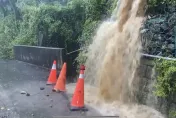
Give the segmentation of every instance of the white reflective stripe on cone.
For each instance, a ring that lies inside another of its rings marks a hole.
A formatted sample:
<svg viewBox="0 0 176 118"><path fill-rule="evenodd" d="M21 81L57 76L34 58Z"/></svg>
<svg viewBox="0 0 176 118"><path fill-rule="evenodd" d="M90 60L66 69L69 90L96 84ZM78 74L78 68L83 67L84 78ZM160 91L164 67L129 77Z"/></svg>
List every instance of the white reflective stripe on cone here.
<svg viewBox="0 0 176 118"><path fill-rule="evenodd" d="M79 77L79 78L84 79L84 74L80 74Z"/></svg>
<svg viewBox="0 0 176 118"><path fill-rule="evenodd" d="M56 69L56 64L53 64L52 69Z"/></svg>

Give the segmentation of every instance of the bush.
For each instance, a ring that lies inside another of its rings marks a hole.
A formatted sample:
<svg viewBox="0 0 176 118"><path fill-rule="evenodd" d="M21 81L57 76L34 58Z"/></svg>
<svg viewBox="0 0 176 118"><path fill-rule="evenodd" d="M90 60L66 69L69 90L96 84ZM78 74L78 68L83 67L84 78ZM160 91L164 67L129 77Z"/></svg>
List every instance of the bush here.
<svg viewBox="0 0 176 118"><path fill-rule="evenodd" d="M176 4L176 0L148 0L148 5L152 7L157 6L161 4L170 4L168 5Z"/></svg>
<svg viewBox="0 0 176 118"><path fill-rule="evenodd" d="M148 10L147 10L149 14L164 14L171 11L175 11L174 8L175 10L176 0L148 0Z"/></svg>
<svg viewBox="0 0 176 118"><path fill-rule="evenodd" d="M9 59L13 58L12 48L13 46L12 42L15 38L17 35L18 30L17 27L17 22L13 22L15 21L15 17L12 15L8 15L8 16L4 18L0 18L0 58L11 58Z"/></svg>
<svg viewBox="0 0 176 118"><path fill-rule="evenodd" d="M168 97L170 95L174 94L176 91L176 78L175 80L176 76L176 61L164 60L157 60L155 64L156 70L158 75L157 78L156 89L155 94L160 97Z"/></svg>
<svg viewBox="0 0 176 118"><path fill-rule="evenodd" d="M7 12L0 11L1 16L5 16L0 18L0 58L13 58L13 54L12 49L13 45L20 45L18 44L27 45L36 45L50 47L58 47L66 49L66 53L73 51L90 44L95 31L96 31L96 27L100 24L100 21L105 19L110 16L116 5L117 0L65 0L65 2L62 1L52 0L51 1L45 0L38 1L34 0L18 0L13 2L13 6L7 3L8 4L3 7ZM77 52L68 56L67 61L70 71L74 73L75 67L76 69L77 64L84 63L86 59L84 52L79 53ZM8 6L16 8L14 9L8 10ZM18 11L18 14L15 13ZM7 13L4 15L2 14Z"/></svg>
<svg viewBox="0 0 176 118"><path fill-rule="evenodd" d="M175 118L176 116L176 111L174 110L170 110L169 113L169 118Z"/></svg>
<svg viewBox="0 0 176 118"><path fill-rule="evenodd" d="M61 6L60 4L50 5L45 4L41 4L38 6L36 6L32 4L28 5L24 3L23 2L23 7L21 4L20 11L22 18L22 20L17 20L14 18L14 14L9 14L9 15L5 17L0 19L0 38L1 44L5 43L1 48L0 53L2 58L3 57L12 57L12 53L7 53L7 51L12 52L12 46L13 44L34 45L38 45L40 40L40 45L42 46L55 47L59 47L66 48L67 51L71 51L78 48L79 47L74 45L78 45L78 37L81 35L85 18L84 5L82 1L80 0L74 0L74 2L70 3L66 6Z"/></svg>
<svg viewBox="0 0 176 118"><path fill-rule="evenodd" d="M93 36L94 36L98 26L103 21L101 20L106 20L106 18L110 17L110 16L115 8L117 3L117 0L88 0L85 2L86 6L86 11L85 9L86 15L86 20L83 27L83 31L81 36L79 38L79 42L82 48L83 47L87 47L92 41ZM85 50L80 52L78 56L75 61L80 64L84 64L85 63L87 58L86 55L86 49L84 48ZM79 66L78 67L79 69Z"/></svg>

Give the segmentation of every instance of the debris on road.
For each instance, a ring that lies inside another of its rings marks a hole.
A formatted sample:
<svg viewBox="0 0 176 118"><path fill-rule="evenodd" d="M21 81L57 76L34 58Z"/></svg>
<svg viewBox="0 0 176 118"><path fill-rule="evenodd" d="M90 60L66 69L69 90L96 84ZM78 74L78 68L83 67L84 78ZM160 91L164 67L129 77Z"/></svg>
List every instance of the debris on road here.
<svg viewBox="0 0 176 118"><path fill-rule="evenodd" d="M48 93L46 96L49 97Z"/></svg>
<svg viewBox="0 0 176 118"><path fill-rule="evenodd" d="M45 88L44 87L40 87L40 90L44 90Z"/></svg>
<svg viewBox="0 0 176 118"><path fill-rule="evenodd" d="M23 94L27 94L27 92L26 91L22 91L19 93Z"/></svg>
<svg viewBox="0 0 176 118"><path fill-rule="evenodd" d="M29 92L28 94L27 92L26 96L30 96Z"/></svg>
<svg viewBox="0 0 176 118"><path fill-rule="evenodd" d="M1 110L4 110L6 108L2 107L1 106Z"/></svg>
<svg viewBox="0 0 176 118"><path fill-rule="evenodd" d="M82 115L86 113L84 112L83 110L81 113Z"/></svg>

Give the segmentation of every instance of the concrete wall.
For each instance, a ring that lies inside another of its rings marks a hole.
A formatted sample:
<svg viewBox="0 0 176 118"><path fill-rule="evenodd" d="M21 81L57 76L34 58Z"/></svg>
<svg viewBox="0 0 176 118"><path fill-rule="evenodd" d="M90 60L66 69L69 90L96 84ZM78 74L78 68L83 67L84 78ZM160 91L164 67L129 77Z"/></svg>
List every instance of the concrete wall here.
<svg viewBox="0 0 176 118"><path fill-rule="evenodd" d="M139 86L139 91L137 96L139 104L140 103L146 105L158 110L159 111L163 114L164 114L168 117L170 109L171 110L176 109L176 95L170 96L170 97L166 99L158 97L155 96L153 92L154 92L155 88L156 78L157 75L155 70L154 67L154 59L158 58L162 58L163 57L154 56L156 57L147 56L143 56L141 60L141 63L139 68L138 69L138 74L140 79ZM164 58L170 60L174 60L176 59L168 58Z"/></svg>
<svg viewBox="0 0 176 118"><path fill-rule="evenodd" d="M56 60L57 62L57 66L58 70L60 70L64 61L65 61L64 57L65 57L64 49L62 48L55 48L45 47L31 46L21 45L18 45L14 46L14 53L15 59L21 61L33 64L40 66L42 66L50 69L53 63L53 60Z"/></svg>

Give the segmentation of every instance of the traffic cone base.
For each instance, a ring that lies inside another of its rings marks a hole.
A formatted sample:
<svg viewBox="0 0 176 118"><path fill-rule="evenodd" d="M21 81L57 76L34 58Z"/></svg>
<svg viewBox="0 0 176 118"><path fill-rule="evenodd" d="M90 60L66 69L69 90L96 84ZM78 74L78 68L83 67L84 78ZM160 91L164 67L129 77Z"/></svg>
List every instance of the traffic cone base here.
<svg viewBox="0 0 176 118"><path fill-rule="evenodd" d="M87 111L89 110L85 107L76 107L70 106L70 111Z"/></svg>
<svg viewBox="0 0 176 118"><path fill-rule="evenodd" d="M52 91L54 92L58 92L58 93L62 92L66 92L66 90L59 90L54 88Z"/></svg>
<svg viewBox="0 0 176 118"><path fill-rule="evenodd" d="M61 90L54 88L53 91L56 92L66 92L66 90L65 89Z"/></svg>
<svg viewBox="0 0 176 118"><path fill-rule="evenodd" d="M49 82L48 81L46 85L54 85L56 83Z"/></svg>

